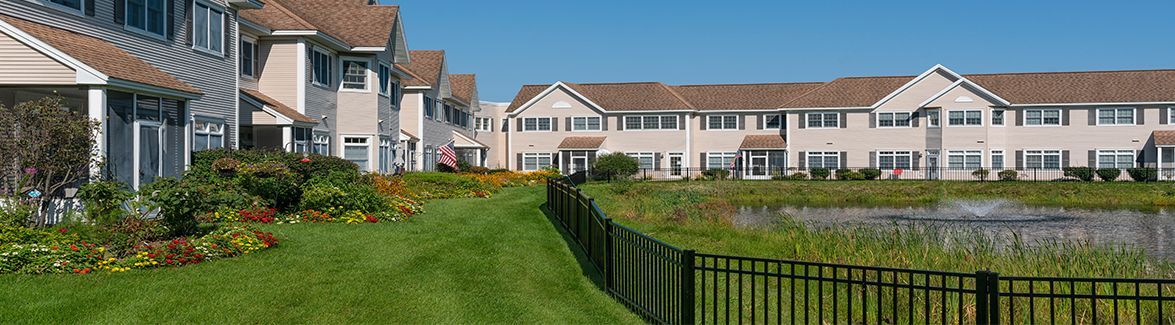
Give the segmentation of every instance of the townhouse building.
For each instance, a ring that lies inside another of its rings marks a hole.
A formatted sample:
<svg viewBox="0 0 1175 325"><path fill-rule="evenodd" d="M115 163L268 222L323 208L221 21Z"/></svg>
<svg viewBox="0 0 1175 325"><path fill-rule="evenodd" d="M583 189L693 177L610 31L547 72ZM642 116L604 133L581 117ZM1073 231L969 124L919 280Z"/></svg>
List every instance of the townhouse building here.
<svg viewBox="0 0 1175 325"><path fill-rule="evenodd" d="M656 83L578 84L524 85L507 110L508 121L516 124L505 131L510 169L533 170L550 166L569 172L586 169L600 152L622 152L636 157L643 167L672 176L682 175L682 169L733 169L744 178L766 178L775 173L822 168L876 168L906 177L939 178L942 170L977 170L1059 171L1065 167L1131 168L1142 167L1175 168L1175 117L1175 70L1105 71L960 75L939 64L916 76L848 77L827 82L744 85L708 85L672 86ZM1175 175L1160 173L1165 180Z"/></svg>
<svg viewBox="0 0 1175 325"><path fill-rule="evenodd" d="M242 146L246 148L273 149L338 156L356 163L365 171L388 173L392 170L400 131L399 97L405 73L395 68L399 64L407 64L410 59L398 6L380 5L364 0L267 0L264 8L242 11L240 38L241 56L238 78Z"/></svg>
<svg viewBox="0 0 1175 325"><path fill-rule="evenodd" d="M484 159L484 166L492 169L507 168L507 152L505 148L506 142L506 130L502 128L509 124L506 115L506 111L511 103L482 102L478 104L480 107L480 113L475 117L474 130L474 139L484 144L489 148Z"/></svg>
<svg viewBox="0 0 1175 325"><path fill-rule="evenodd" d="M10 0L0 2L0 104L11 107L17 103L52 95L62 96L68 109L85 113L102 124L96 150L107 159L102 170L95 172L136 187L162 176L178 176L187 166L192 150L237 146L237 81L236 76L238 11L262 6L257 0Z"/></svg>
<svg viewBox="0 0 1175 325"><path fill-rule="evenodd" d="M475 166L482 166L488 146L474 139L474 129L475 115L479 109L476 82L475 75L449 74L445 52L441 50L412 50L412 62L396 66L411 77L404 82L404 92L400 102L402 123L399 140L404 149L400 157L407 171L435 171L438 158L438 148L453 142L458 159Z"/></svg>

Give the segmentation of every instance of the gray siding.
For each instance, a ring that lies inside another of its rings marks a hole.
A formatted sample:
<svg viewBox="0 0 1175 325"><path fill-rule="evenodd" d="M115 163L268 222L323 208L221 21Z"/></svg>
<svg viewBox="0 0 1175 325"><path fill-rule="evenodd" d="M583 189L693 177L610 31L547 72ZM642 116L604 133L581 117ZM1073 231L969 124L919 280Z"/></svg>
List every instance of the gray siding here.
<svg viewBox="0 0 1175 325"><path fill-rule="evenodd" d="M166 41L126 31L113 20L114 12L113 1L96 1L95 16L91 17L60 11L34 2L23 0L0 0L0 13L104 39L162 70L200 89L204 94L201 99L189 102L193 114L224 118L228 124L225 144L231 147L236 141L235 124L237 89L236 65L237 55L236 11L226 5L223 0L210 0L226 8L225 24L231 38L223 58L195 50L186 44L188 33L185 21L184 0L176 0L173 24L176 32L175 39Z"/></svg>

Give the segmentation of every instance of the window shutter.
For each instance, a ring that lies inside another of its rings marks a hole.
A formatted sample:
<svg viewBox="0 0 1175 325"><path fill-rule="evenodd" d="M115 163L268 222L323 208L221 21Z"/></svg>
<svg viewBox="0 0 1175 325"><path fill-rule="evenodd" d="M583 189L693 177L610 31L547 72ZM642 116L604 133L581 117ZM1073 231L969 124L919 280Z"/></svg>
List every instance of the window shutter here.
<svg viewBox="0 0 1175 325"><path fill-rule="evenodd" d="M839 116L840 120L839 122L840 128L847 128L847 112L841 112Z"/></svg>
<svg viewBox="0 0 1175 325"><path fill-rule="evenodd" d="M739 130L745 130L746 128L745 122L746 118L746 116L742 115L734 115L736 116L736 120L738 127Z"/></svg>
<svg viewBox="0 0 1175 325"><path fill-rule="evenodd" d="M663 154L658 152L658 153L653 154L655 155L654 160L654 171L659 171L662 169L661 162L662 162Z"/></svg>
<svg viewBox="0 0 1175 325"><path fill-rule="evenodd" d="M840 168L846 168L850 165L847 162L847 151L842 151L841 153L840 151L840 156L839 163L837 167Z"/></svg>
<svg viewBox="0 0 1175 325"><path fill-rule="evenodd" d="M1017 169L1023 169L1024 167L1024 153L1022 150L1019 150L1015 151L1015 162L1016 160L1015 167Z"/></svg>
<svg viewBox="0 0 1175 325"><path fill-rule="evenodd" d="M869 128L876 128L877 126L877 113L869 113Z"/></svg>
<svg viewBox="0 0 1175 325"><path fill-rule="evenodd" d="M707 116L702 116L700 124L700 130L706 130L708 129L709 119L711 117Z"/></svg>
<svg viewBox="0 0 1175 325"><path fill-rule="evenodd" d="M551 119L550 117L551 131L555 132L559 131L559 123L558 118L552 117Z"/></svg>
<svg viewBox="0 0 1175 325"><path fill-rule="evenodd" d="M798 152L798 164L797 164L800 169L805 169L807 165L806 162L806 152L802 151Z"/></svg>
<svg viewBox="0 0 1175 325"><path fill-rule="evenodd" d="M689 117L689 115L683 115L678 117L678 129L681 130L685 130L686 128L686 121Z"/></svg>
<svg viewBox="0 0 1175 325"><path fill-rule="evenodd" d="M799 113L798 115L799 119L798 120L798 124L797 129L802 129L806 128L807 121L806 118L806 113Z"/></svg>
<svg viewBox="0 0 1175 325"><path fill-rule="evenodd" d="M1134 118L1135 116L1135 124L1138 125L1145 125L1145 109L1140 108L1136 108L1135 111Z"/></svg>
<svg viewBox="0 0 1175 325"><path fill-rule="evenodd" d="M521 118L516 118L516 130L520 132L523 131L523 119Z"/></svg>
<svg viewBox="0 0 1175 325"><path fill-rule="evenodd" d="M1062 167L1070 167L1070 151L1068 150L1063 150L1062 153Z"/></svg>
<svg viewBox="0 0 1175 325"><path fill-rule="evenodd" d="M1097 163L1097 154L1096 150L1088 150L1088 156L1087 167L1091 167L1095 168L1098 166Z"/></svg>
<svg viewBox="0 0 1175 325"><path fill-rule="evenodd" d="M1088 125L1097 125L1097 109L1095 108L1092 108L1088 109Z"/></svg>
<svg viewBox="0 0 1175 325"><path fill-rule="evenodd" d="M917 151L913 151L911 154L911 166L912 170L919 170L920 168L920 160L922 155L921 152Z"/></svg>
<svg viewBox="0 0 1175 325"><path fill-rule="evenodd" d="M123 25L125 21L125 13L126 15L125 2L127 0L114 0L114 15L113 19L116 24Z"/></svg>
<svg viewBox="0 0 1175 325"><path fill-rule="evenodd" d="M698 165L699 169L704 170L708 167L707 156L706 152L701 152L699 155L699 160Z"/></svg>
<svg viewBox="0 0 1175 325"><path fill-rule="evenodd" d="M622 114L621 116L617 116L617 130L623 131L625 128L625 124L624 117Z"/></svg>
<svg viewBox="0 0 1175 325"><path fill-rule="evenodd" d="M523 157L523 153L517 153L516 164L516 170L520 171L524 169Z"/></svg>
<svg viewBox="0 0 1175 325"><path fill-rule="evenodd" d="M1024 114L1023 110L1015 109L1017 110L1008 110L1006 114L1007 114L1013 117L1015 126L1023 126L1023 119L1022 115Z"/></svg>
<svg viewBox="0 0 1175 325"><path fill-rule="evenodd" d="M757 115L756 118L756 124L755 128L756 130L760 130L764 129L764 116L762 115Z"/></svg>
<svg viewBox="0 0 1175 325"><path fill-rule="evenodd" d="M167 0L166 7L167 12L166 16L167 26L167 38L170 40L174 40L176 31L175 27L176 23L175 16L175 0ZM94 0L91 0L90 3L94 2Z"/></svg>
<svg viewBox="0 0 1175 325"><path fill-rule="evenodd" d="M869 154L869 163L868 167L873 168L878 167L877 160L877 152L875 151L870 151Z"/></svg>
<svg viewBox="0 0 1175 325"><path fill-rule="evenodd" d="M94 17L96 15L95 10L95 4L97 0L89 0L85 1L85 6L84 11L86 16Z"/></svg>
<svg viewBox="0 0 1175 325"><path fill-rule="evenodd" d="M1070 113L1071 111L1067 109L1061 109L1060 112L1061 116L1061 120L1062 126L1069 126L1070 124Z"/></svg>
<svg viewBox="0 0 1175 325"><path fill-rule="evenodd" d="M572 118L570 117L566 117L565 120L565 130L570 131L574 130L573 129L572 122Z"/></svg>
<svg viewBox="0 0 1175 325"><path fill-rule="evenodd" d="M1159 124L1161 125L1165 125L1169 123L1169 118L1170 120L1169 114L1171 109L1169 108L1161 108L1160 111L1160 117Z"/></svg>
<svg viewBox="0 0 1175 325"><path fill-rule="evenodd" d="M190 46L193 45L193 16L194 0L184 0L185 32L186 30L185 44ZM122 2L122 0L116 0L116 3ZM308 54L308 58L310 57Z"/></svg>
<svg viewBox="0 0 1175 325"><path fill-rule="evenodd" d="M913 127L919 127L920 123L919 112L916 111L911 113L910 118L910 125Z"/></svg>
<svg viewBox="0 0 1175 325"><path fill-rule="evenodd" d="M224 44L222 48L225 54L224 57L232 57L235 52L233 50L235 31L232 24L229 24L230 16L231 12L227 11L222 13L222 31L224 35L222 40Z"/></svg>
<svg viewBox="0 0 1175 325"><path fill-rule="evenodd" d="M608 117L604 116L601 116L600 119L601 125L601 130L604 131L608 131L609 129L608 127L609 121Z"/></svg>

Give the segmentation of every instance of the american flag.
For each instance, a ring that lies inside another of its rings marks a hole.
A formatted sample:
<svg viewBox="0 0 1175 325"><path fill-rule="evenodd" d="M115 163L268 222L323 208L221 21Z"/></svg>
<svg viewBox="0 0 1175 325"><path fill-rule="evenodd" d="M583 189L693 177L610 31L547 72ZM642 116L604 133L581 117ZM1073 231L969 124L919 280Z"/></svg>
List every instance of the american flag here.
<svg viewBox="0 0 1175 325"><path fill-rule="evenodd" d="M438 163L446 165L454 169L455 170L459 170L457 163L457 159L454 146L455 140L454 140L449 143L445 145L438 148L438 150L441 156L438 160Z"/></svg>
<svg viewBox="0 0 1175 325"><path fill-rule="evenodd" d="M741 152L738 152L731 161L729 167L729 169L733 171L736 170L737 162L742 156Z"/></svg>

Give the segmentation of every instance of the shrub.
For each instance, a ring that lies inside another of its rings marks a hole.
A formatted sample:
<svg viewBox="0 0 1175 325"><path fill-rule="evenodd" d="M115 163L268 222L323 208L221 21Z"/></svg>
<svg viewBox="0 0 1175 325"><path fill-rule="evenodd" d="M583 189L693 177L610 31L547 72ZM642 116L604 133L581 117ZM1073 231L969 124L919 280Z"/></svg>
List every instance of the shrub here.
<svg viewBox="0 0 1175 325"><path fill-rule="evenodd" d="M809 175L805 173L801 172L796 172L788 176L790 180L807 180L809 177Z"/></svg>
<svg viewBox="0 0 1175 325"><path fill-rule="evenodd" d="M0 198L0 227L22 227L27 226L37 213L36 206L22 202L16 199L6 199ZM0 243L4 242L2 239Z"/></svg>
<svg viewBox="0 0 1175 325"><path fill-rule="evenodd" d="M469 168L465 170L469 173L478 174L489 174L490 169L486 168L487 167L476 166L472 166Z"/></svg>
<svg viewBox="0 0 1175 325"><path fill-rule="evenodd" d="M1144 181L1153 181L1157 180L1158 173L1156 168L1142 167L1144 168L1131 168L1127 169L1127 172L1131 178L1135 181L1143 182Z"/></svg>
<svg viewBox="0 0 1175 325"><path fill-rule="evenodd" d="M265 162L242 166L235 182L247 193L257 196L266 201L266 205L285 211L297 204L298 199L301 195L300 177L291 171L283 164L276 162Z"/></svg>
<svg viewBox="0 0 1175 325"><path fill-rule="evenodd" d="M141 195L159 209L164 223L172 236L187 236L195 233L197 229L196 215L209 211L206 200L210 193L216 190L214 185L208 185L185 179L162 178L144 186L140 192Z"/></svg>
<svg viewBox="0 0 1175 325"><path fill-rule="evenodd" d="M827 179L830 175L831 171L827 168L811 168L809 171L812 179L822 180Z"/></svg>
<svg viewBox="0 0 1175 325"><path fill-rule="evenodd" d="M991 171L987 169L981 169L974 170L971 174L973 177L981 181L985 181L990 175Z"/></svg>
<svg viewBox="0 0 1175 325"><path fill-rule="evenodd" d="M235 173L240 165L240 162L230 157L224 157L216 160L211 164L212 169L222 174L228 174Z"/></svg>
<svg viewBox="0 0 1175 325"><path fill-rule="evenodd" d="M729 170L718 168L709 169L702 172L702 174L706 179L713 180L722 180L728 178L730 174Z"/></svg>
<svg viewBox="0 0 1175 325"><path fill-rule="evenodd" d="M592 168L593 173L604 175L609 178L627 178L637 173L640 169L640 165L636 158L631 157L621 153L612 153L598 156Z"/></svg>
<svg viewBox="0 0 1175 325"><path fill-rule="evenodd" d="M836 178L839 180L861 180L865 179L863 174L859 172L847 169L838 169L836 172Z"/></svg>
<svg viewBox="0 0 1175 325"><path fill-rule="evenodd" d="M403 176L404 185L409 192L415 194L421 199L433 199L479 197L487 197L492 189L488 186L472 178L460 174L442 173L433 173L408 173Z"/></svg>
<svg viewBox="0 0 1175 325"><path fill-rule="evenodd" d="M843 168L839 169L834 170L834 174L838 180L843 178L842 176L852 172L852 170Z"/></svg>
<svg viewBox="0 0 1175 325"><path fill-rule="evenodd" d="M156 220L145 220L138 218L124 218L101 229L102 242L107 244L109 250L116 255L121 255L132 250L137 245L147 242L152 242L165 240L168 234L168 229L160 222Z"/></svg>
<svg viewBox="0 0 1175 325"><path fill-rule="evenodd" d="M1079 179L1083 181L1092 181L1095 176L1095 172L1093 168L1089 167L1066 167L1062 169L1065 177L1071 177Z"/></svg>
<svg viewBox="0 0 1175 325"><path fill-rule="evenodd" d="M1106 181L1113 181L1117 179L1121 174L1121 170L1114 168L1102 168L1096 170L1097 175L1101 180Z"/></svg>
<svg viewBox="0 0 1175 325"><path fill-rule="evenodd" d="M126 216L126 212L121 208L123 203L133 198L134 194L129 190L125 184L114 181L98 181L85 184L81 186L77 194L78 197L82 202L85 209L85 214L88 219L99 224L103 225L116 223Z"/></svg>
<svg viewBox="0 0 1175 325"><path fill-rule="evenodd" d="M1018 180L1019 175L1017 171L1013 170L1004 170L999 172L998 173L997 175L1001 181L1013 181Z"/></svg>
<svg viewBox="0 0 1175 325"><path fill-rule="evenodd" d="M881 170L877 168L864 168L859 171L866 180L875 180L879 178L881 174Z"/></svg>

